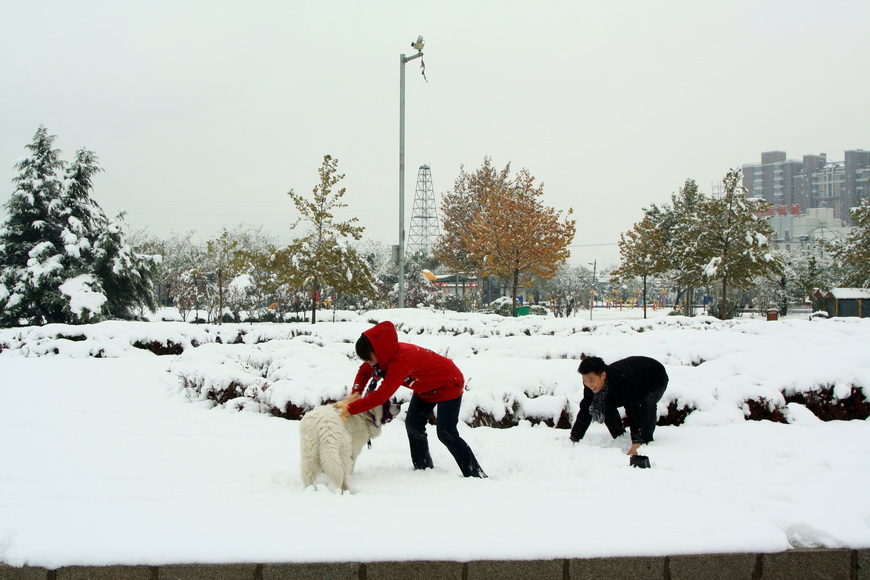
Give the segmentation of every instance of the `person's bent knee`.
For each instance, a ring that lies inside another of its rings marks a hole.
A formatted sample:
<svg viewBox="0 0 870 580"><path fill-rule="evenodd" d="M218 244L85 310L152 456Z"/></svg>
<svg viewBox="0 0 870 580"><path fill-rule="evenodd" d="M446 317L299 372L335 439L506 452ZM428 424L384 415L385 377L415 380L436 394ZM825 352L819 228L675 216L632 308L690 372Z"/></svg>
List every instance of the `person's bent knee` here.
<svg viewBox="0 0 870 580"><path fill-rule="evenodd" d="M442 443L446 443L455 441L459 439L458 429L452 428L454 429L446 428L437 428L436 433L438 438Z"/></svg>
<svg viewBox="0 0 870 580"><path fill-rule="evenodd" d="M406 422L405 424L406 432L409 437L415 437L417 438L422 437L426 437L425 424L419 425L414 424Z"/></svg>

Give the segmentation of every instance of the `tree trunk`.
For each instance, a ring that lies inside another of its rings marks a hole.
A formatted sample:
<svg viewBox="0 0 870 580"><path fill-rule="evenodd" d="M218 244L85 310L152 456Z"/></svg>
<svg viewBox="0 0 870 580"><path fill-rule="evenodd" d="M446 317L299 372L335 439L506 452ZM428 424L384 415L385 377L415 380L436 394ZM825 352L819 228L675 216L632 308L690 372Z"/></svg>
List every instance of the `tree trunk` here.
<svg viewBox="0 0 870 580"><path fill-rule="evenodd" d="M685 299L686 297L685 306L685 316L693 316L694 312L693 305L694 286L689 286L686 288Z"/></svg>
<svg viewBox="0 0 870 580"><path fill-rule="evenodd" d="M645 320L647 317L647 276L643 274L642 278L643 282L643 316Z"/></svg>
<svg viewBox="0 0 870 580"><path fill-rule="evenodd" d="M517 316L516 307L516 300L518 285L518 281L519 271L514 269L512 284L512 316L515 317Z"/></svg>
<svg viewBox="0 0 870 580"><path fill-rule="evenodd" d="M222 325L223 305L223 273L222 268L218 268L218 288L219 292L218 319L217 323Z"/></svg>
<svg viewBox="0 0 870 580"><path fill-rule="evenodd" d="M317 287L318 289L317 277L314 277L312 281L312 291L311 296L312 300L312 304L311 308L312 312L312 317L311 323L314 324L316 323L317 299Z"/></svg>
<svg viewBox="0 0 870 580"><path fill-rule="evenodd" d="M675 294L672 306L679 314L679 309L685 295L686 289L676 286L675 289Z"/></svg>
<svg viewBox="0 0 870 580"><path fill-rule="evenodd" d="M721 319L724 320L726 319L727 303L727 277L723 277L722 294Z"/></svg>
<svg viewBox="0 0 870 580"><path fill-rule="evenodd" d="M788 311L788 305L787 282L785 276L783 276L780 281L781 293L782 298L780 302L780 312L782 316L786 315Z"/></svg>

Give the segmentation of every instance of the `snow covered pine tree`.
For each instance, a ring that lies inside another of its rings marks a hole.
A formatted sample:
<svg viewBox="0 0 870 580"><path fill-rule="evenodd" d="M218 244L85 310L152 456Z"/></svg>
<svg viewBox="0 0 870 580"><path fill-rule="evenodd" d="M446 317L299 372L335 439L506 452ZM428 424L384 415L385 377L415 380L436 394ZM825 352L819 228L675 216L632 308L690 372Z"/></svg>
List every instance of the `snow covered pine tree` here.
<svg viewBox="0 0 870 580"><path fill-rule="evenodd" d="M56 137L40 126L28 148L31 153L16 164L19 174L13 181L17 187L6 204L7 220L0 227L0 324L7 326L42 324L56 322L74 323L91 321L106 317L131 318L139 307L155 308L152 274L157 257L136 254L126 242L122 227L108 219L97 203L90 198L93 175L101 169L93 152L81 148L68 168L60 156L61 152L53 147Z"/></svg>

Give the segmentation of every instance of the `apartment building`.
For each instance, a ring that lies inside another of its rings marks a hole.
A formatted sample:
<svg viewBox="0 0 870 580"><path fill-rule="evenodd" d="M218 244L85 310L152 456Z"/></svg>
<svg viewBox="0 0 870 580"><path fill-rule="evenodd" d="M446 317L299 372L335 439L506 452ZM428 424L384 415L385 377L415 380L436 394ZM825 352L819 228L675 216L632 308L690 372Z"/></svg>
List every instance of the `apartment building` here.
<svg viewBox="0 0 870 580"><path fill-rule="evenodd" d="M860 150L844 151L844 161L829 162L825 153L804 155L802 160L789 160L785 151L770 151L761 153L761 163L743 165L743 184L749 196L762 198L775 206L798 206L802 212L815 208L831 208L834 217L851 226L850 208L858 206L863 198L870 196L870 151Z"/></svg>
<svg viewBox="0 0 870 580"><path fill-rule="evenodd" d="M845 239L852 232L852 227L847 226L843 220L835 217L833 207L809 208L805 213L772 211L767 218L768 223L773 227L775 233L774 238L771 242L777 247L782 249L791 250L795 247L802 247L808 244L815 244L821 241L832 241Z"/></svg>

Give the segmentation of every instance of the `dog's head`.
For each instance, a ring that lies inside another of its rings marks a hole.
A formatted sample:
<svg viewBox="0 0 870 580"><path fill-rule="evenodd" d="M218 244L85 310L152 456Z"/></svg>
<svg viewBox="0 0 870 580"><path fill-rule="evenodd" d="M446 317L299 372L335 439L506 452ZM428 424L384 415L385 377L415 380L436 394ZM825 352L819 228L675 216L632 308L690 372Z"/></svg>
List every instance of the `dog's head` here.
<svg viewBox="0 0 870 580"><path fill-rule="evenodd" d="M379 405L368 411L366 414L373 426L379 428L384 424L388 423L400 413L401 405L393 400L389 400L382 405Z"/></svg>

